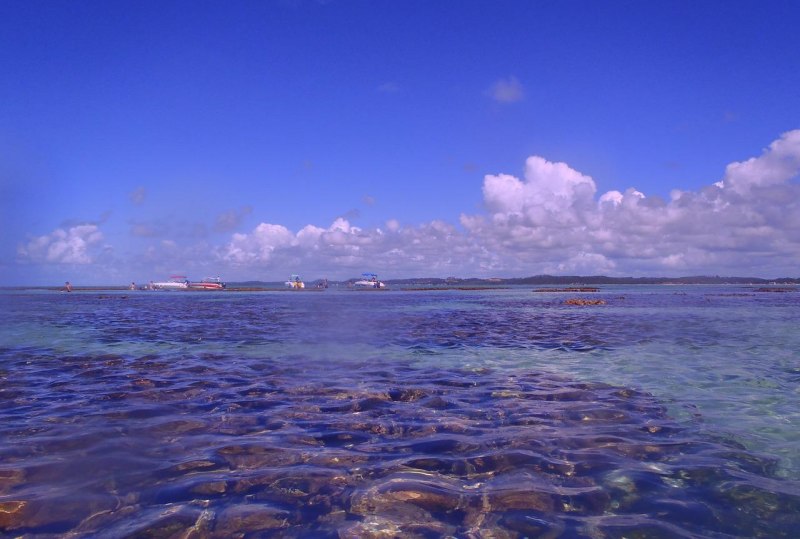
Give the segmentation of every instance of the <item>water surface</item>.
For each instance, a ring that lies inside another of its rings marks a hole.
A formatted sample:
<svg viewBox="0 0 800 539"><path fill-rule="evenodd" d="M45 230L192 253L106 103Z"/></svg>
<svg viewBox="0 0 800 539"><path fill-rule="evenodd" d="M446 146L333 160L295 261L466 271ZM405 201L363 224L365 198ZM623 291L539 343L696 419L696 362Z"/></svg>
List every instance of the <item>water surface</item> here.
<svg viewBox="0 0 800 539"><path fill-rule="evenodd" d="M0 532L11 537L590 537L792 537L800 524L800 331L800 293L761 292L747 287L606 287L595 293L544 293L525 287L504 290L218 293L189 292L71 293L5 291L0 296ZM604 305L577 306L564 303L572 297L604 299Z"/></svg>

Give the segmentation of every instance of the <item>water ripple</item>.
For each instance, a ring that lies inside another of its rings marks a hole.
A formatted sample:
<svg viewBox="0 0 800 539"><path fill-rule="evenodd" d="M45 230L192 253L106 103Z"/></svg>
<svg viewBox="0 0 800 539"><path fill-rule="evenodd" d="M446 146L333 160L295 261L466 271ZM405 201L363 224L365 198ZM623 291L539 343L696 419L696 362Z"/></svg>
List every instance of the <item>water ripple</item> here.
<svg viewBox="0 0 800 539"><path fill-rule="evenodd" d="M676 404L686 415L675 418L676 402L624 384L599 382L624 369L637 371L642 382L659 375L663 384L697 384L696 396L747 391L713 401L780 408L773 392L792 390L794 355L755 337L752 318L731 316L729 302L764 301L758 297L671 296L666 298L606 296L605 311L566 306L556 298L529 294L399 295L384 294L284 295L271 301L251 296L168 295L5 298L0 320L5 328L0 353L0 534L16 537L394 537L793 537L800 524L800 487L781 475L780 458L752 448L740 433L710 423L692 400ZM770 299L760 307L790 322L798 315L787 298ZM752 375L753 353L767 348L773 361ZM662 308L666 304L705 317L703 326ZM624 350L633 349L644 358L632 363ZM653 359L645 355L655 342L661 348ZM734 346L739 338L753 346Z"/></svg>
<svg viewBox="0 0 800 539"><path fill-rule="evenodd" d="M620 537L627 534L701 536L708 529L737 536L789 537L800 511L800 497L795 487L772 476L774 461L670 419L662 406L648 394L603 384L579 382L547 373L425 368L393 370L364 363L330 383L326 371L307 364L302 380L296 376L299 365L228 369L226 358L203 359L200 380L195 369L150 357L76 356L62 357L3 350L3 360L16 374L2 383L6 401L2 431L0 479L2 525L9 534L34 536L168 536L176 530L196 529L201 536L222 537L232 532L289 536L382 536L393 531L402 536L482 536L490 532L516 538L532 534L577 537ZM51 372L58 371L81 383L80 388L52 384Z"/></svg>

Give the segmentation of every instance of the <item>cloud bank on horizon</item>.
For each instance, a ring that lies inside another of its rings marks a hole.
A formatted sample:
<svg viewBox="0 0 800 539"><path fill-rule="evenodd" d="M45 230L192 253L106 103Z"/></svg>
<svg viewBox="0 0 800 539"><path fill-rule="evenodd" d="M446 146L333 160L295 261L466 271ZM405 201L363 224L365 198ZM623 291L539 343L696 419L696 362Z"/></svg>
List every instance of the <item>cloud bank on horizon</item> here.
<svg viewBox="0 0 800 539"><path fill-rule="evenodd" d="M342 216L326 227L309 224L295 231L280 223L262 222L250 231L233 233L222 243L214 244L205 239L190 244L163 239L122 261L114 246L106 243L101 224L76 224L20 243L17 252L19 264L38 264L111 267L211 270L231 280L268 279L299 271L310 277L347 278L368 269L389 277L418 276L522 276L539 274L674 275L712 274L762 276L796 276L800 255L800 128L782 134L757 156L727 165L720 180L710 180L704 188L694 191L673 190L668 201L630 188L624 191L613 190L600 194L592 177L562 162L553 162L535 154L526 160L522 177L502 173L486 175L483 181L484 212L462 213L458 224L437 220L421 224L404 224L399 216L376 228L360 228ZM252 208L248 207L220 214L216 220L217 230L231 231ZM137 191L136 201L142 201L144 191Z"/></svg>

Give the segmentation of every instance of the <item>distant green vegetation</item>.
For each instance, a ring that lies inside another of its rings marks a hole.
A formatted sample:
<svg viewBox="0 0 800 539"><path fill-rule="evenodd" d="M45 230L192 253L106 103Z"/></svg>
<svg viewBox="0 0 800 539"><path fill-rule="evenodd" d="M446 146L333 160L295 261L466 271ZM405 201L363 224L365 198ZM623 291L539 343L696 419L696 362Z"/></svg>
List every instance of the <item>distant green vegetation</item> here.
<svg viewBox="0 0 800 539"><path fill-rule="evenodd" d="M749 277L699 276L669 277L634 277L580 276L574 275L568 276L538 275L529 277L513 278L460 278L456 277L440 278L425 277L383 280L387 285L402 286L451 287L490 287L516 285L590 285L613 284L627 285L634 284L713 284L764 285L772 284L783 285L800 285L800 278L783 277L772 279ZM256 281L227 283L231 286L274 287L281 287L284 283ZM328 281L329 285L337 287L346 286L357 278L340 281ZM305 284L312 287L320 281L310 281Z"/></svg>
<svg viewBox="0 0 800 539"><path fill-rule="evenodd" d="M773 279L750 277L694 276L676 277L620 277L596 276L566 276L538 275L521 278L461 278L451 277L446 279L434 278L419 278L387 280L387 284L408 285L459 286L468 285L472 286L511 285L571 285L584 284L588 285L609 284L746 284L764 285L772 283L784 285L789 284L800 284L800 278L791 278L785 277Z"/></svg>

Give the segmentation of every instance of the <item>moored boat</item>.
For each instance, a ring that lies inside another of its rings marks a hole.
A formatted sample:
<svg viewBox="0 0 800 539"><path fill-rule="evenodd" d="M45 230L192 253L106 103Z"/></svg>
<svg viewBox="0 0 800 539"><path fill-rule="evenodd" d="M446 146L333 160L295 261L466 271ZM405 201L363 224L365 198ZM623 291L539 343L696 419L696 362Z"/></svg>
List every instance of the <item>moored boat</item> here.
<svg viewBox="0 0 800 539"><path fill-rule="evenodd" d="M377 274L373 273L366 272L362 274L362 278L354 282L353 286L357 288L369 288L378 289L385 288L385 283L381 282L377 277Z"/></svg>
<svg viewBox="0 0 800 539"><path fill-rule="evenodd" d="M150 283L149 288L156 290L178 290L187 289L189 283L186 276L178 275L171 275L168 281L152 282Z"/></svg>
<svg viewBox="0 0 800 539"><path fill-rule="evenodd" d="M292 274L288 280L284 283L287 288L294 289L304 289L306 284L300 279L299 275Z"/></svg>
<svg viewBox="0 0 800 539"><path fill-rule="evenodd" d="M210 277L197 282L188 282L188 289L199 290L220 290L224 289L226 285L221 281L220 277L216 277L210 278Z"/></svg>

